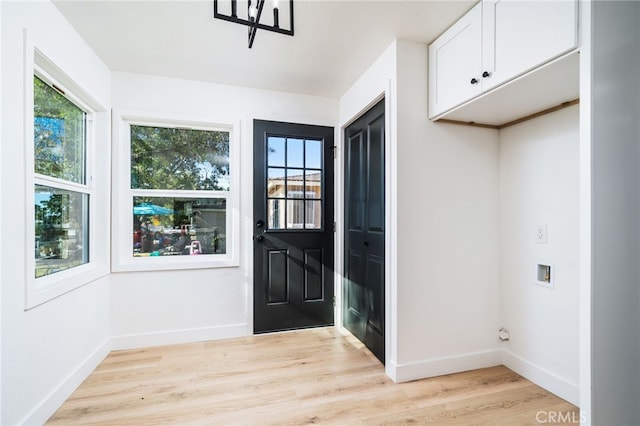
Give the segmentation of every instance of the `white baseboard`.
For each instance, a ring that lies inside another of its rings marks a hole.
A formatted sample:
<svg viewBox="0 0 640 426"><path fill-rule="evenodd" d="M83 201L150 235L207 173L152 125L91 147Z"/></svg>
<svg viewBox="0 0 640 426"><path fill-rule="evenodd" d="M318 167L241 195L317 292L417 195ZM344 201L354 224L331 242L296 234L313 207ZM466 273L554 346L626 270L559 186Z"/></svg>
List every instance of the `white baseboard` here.
<svg viewBox="0 0 640 426"><path fill-rule="evenodd" d="M112 350L119 350L178 344L212 340L217 340L230 338L243 337L248 335L247 323L242 323L225 326L207 327L188 329L173 330L157 332L132 334L112 336L111 341Z"/></svg>
<svg viewBox="0 0 640 426"><path fill-rule="evenodd" d="M95 350L73 371L55 388L18 424L25 425L43 425L67 399L96 367L104 360L111 350L111 339L107 339Z"/></svg>
<svg viewBox="0 0 640 426"><path fill-rule="evenodd" d="M501 350L501 363L510 369L539 386L575 405L579 407L580 401L580 388L578 384L572 383L568 380L538 366L518 356L507 350Z"/></svg>
<svg viewBox="0 0 640 426"><path fill-rule="evenodd" d="M496 366L501 364L500 350L482 352L472 353L459 356L428 360L420 362L405 364L396 364L392 362L387 362L386 374L397 383L450 374L482 368Z"/></svg>
<svg viewBox="0 0 640 426"><path fill-rule="evenodd" d="M477 369L499 365L503 365L541 387L579 407L580 397L580 389L578 384L573 383L518 356L507 350L496 350L438 359L406 364L396 364L392 361L387 362L385 372L391 379L398 383Z"/></svg>

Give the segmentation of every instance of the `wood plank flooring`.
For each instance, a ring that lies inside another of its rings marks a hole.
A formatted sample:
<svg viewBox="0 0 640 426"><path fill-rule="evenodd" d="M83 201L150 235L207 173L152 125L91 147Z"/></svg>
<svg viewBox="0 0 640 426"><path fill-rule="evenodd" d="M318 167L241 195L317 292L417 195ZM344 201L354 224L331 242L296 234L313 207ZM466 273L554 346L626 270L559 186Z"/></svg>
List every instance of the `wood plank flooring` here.
<svg viewBox="0 0 640 426"><path fill-rule="evenodd" d="M400 384L396 384L384 375L384 367L352 335L330 327L225 340L112 352L58 410L48 421L47 425L92 424L119 425L272 425L333 424L345 425L372 424L521 425L549 423L550 415L571 422L580 418L576 407L535 385L504 367L495 367Z"/></svg>

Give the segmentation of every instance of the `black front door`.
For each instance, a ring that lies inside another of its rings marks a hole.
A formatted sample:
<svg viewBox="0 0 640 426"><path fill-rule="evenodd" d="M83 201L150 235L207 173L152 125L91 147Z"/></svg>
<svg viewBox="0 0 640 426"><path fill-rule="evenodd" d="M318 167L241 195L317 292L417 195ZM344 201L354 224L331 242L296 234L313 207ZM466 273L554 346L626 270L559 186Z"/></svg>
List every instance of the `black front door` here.
<svg viewBox="0 0 640 426"><path fill-rule="evenodd" d="M254 332L258 333L317 326L334 325L334 221L333 128L328 127L255 120L254 129Z"/></svg>
<svg viewBox="0 0 640 426"><path fill-rule="evenodd" d="M385 178L384 135L385 131L384 100L382 100L345 130L345 244L343 321L346 328L358 338L384 363L385 357L384 332L384 315L385 299L384 284L385 266L384 262L385 226L385 195L384 188Z"/></svg>

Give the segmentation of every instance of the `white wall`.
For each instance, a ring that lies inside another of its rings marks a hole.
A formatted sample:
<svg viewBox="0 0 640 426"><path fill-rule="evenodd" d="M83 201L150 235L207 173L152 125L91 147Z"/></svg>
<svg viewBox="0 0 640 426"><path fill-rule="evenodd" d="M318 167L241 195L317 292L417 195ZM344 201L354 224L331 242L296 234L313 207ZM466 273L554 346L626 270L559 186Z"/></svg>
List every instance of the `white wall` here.
<svg viewBox="0 0 640 426"><path fill-rule="evenodd" d="M3 25L3 3L0 1L0 99L3 99L2 92L3 94L2 85L2 66L3 62L1 37ZM3 299L1 290L4 286L2 281L3 277L3 264L0 260L0 320L2 317L2 299ZM2 358L2 331L0 326L0 379L2 376L3 367ZM1 381L0 382L0 423L3 417L3 399L2 397L3 393ZM2 145L3 135L2 131L3 127L2 123L2 119L0 119L0 146ZM2 160L2 151L0 148L0 176L2 176L3 165ZM0 196L0 223L2 223L2 218L3 200ZM0 226L0 241L4 240L4 233L2 228ZM0 102L0 117L2 117L2 102ZM2 259L2 245L0 245L0 259Z"/></svg>
<svg viewBox="0 0 640 426"><path fill-rule="evenodd" d="M637 424L640 417L640 275L640 85L637 80L640 73L640 2L609 2L595 1L593 5L592 36L591 97L592 201L592 217L591 346L591 412L593 424Z"/></svg>
<svg viewBox="0 0 640 426"><path fill-rule="evenodd" d="M402 381L499 364L496 334L499 324L498 251L497 243L498 167L498 131L436 124L427 120L427 50L426 45L398 40L391 45L372 66L340 99L340 122L343 127L384 93L387 98L386 167L387 220L386 271L386 373L395 380Z"/></svg>
<svg viewBox="0 0 640 426"><path fill-rule="evenodd" d="M397 195L396 215L397 227L397 337L398 341L397 380L407 380L499 364L496 335L499 323L498 242L498 131L430 122L427 118L427 46L418 43L399 42L397 58Z"/></svg>
<svg viewBox="0 0 640 426"><path fill-rule="evenodd" d="M502 346L505 350L504 364L521 374L575 404L579 402L579 191L579 106L575 106L501 130L500 138L500 225L502 325L510 331L511 339ZM554 289L537 285L537 263L551 264ZM534 242L537 225L547 226L547 244Z"/></svg>
<svg viewBox="0 0 640 426"><path fill-rule="evenodd" d="M252 195L253 161L253 119L262 119L322 125L336 126L338 115L338 102L331 99L226 86L207 83L125 73L113 73L113 111L123 111L222 124L239 125L240 137L240 267L158 272L122 272L112 274L112 290L111 327L114 349L241 336L252 334L253 268L252 259L253 199ZM114 150L123 141L113 138Z"/></svg>
<svg viewBox="0 0 640 426"><path fill-rule="evenodd" d="M33 200L26 197L33 191L25 186L29 171L25 169L26 147L34 142L25 138L25 118L31 117L25 106L25 90L31 90L30 86L24 84L33 71L33 49L37 48L108 111L110 104L110 73L50 2L2 2L2 66L1 77L2 102L1 189L0 194L2 239L1 244L1 280L2 346L1 351L2 425L43 423L108 352L109 324L109 280L106 276L25 312L25 284L32 271L26 268L27 249L33 242L33 236L26 234L25 208L33 205ZM108 168L99 164L95 176L95 196L103 206L109 206ZM99 128L98 148L101 158L108 158L109 126ZM108 238L102 238L97 250L108 254ZM108 211L95 217L101 223L109 223ZM108 257L97 260L107 272Z"/></svg>

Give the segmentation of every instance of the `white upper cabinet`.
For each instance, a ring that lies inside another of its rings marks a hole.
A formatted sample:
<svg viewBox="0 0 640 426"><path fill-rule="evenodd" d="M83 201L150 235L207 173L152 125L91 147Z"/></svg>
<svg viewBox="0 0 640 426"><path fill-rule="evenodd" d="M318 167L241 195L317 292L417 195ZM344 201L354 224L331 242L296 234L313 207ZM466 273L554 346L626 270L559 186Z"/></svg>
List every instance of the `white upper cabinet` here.
<svg viewBox="0 0 640 426"><path fill-rule="evenodd" d="M488 73L483 82L483 90L488 90L575 48L577 44L577 2L568 0L542 1L504 0L486 0L482 2L483 26L483 50L482 73Z"/></svg>
<svg viewBox="0 0 640 426"><path fill-rule="evenodd" d="M577 47L577 0L485 0L477 5L429 46L429 62L430 118L436 117L478 96L530 72Z"/></svg>
<svg viewBox="0 0 640 426"><path fill-rule="evenodd" d="M430 116L446 110L480 94L481 90L480 78L478 71L482 65L482 5L478 4L450 28L429 47L430 111Z"/></svg>

